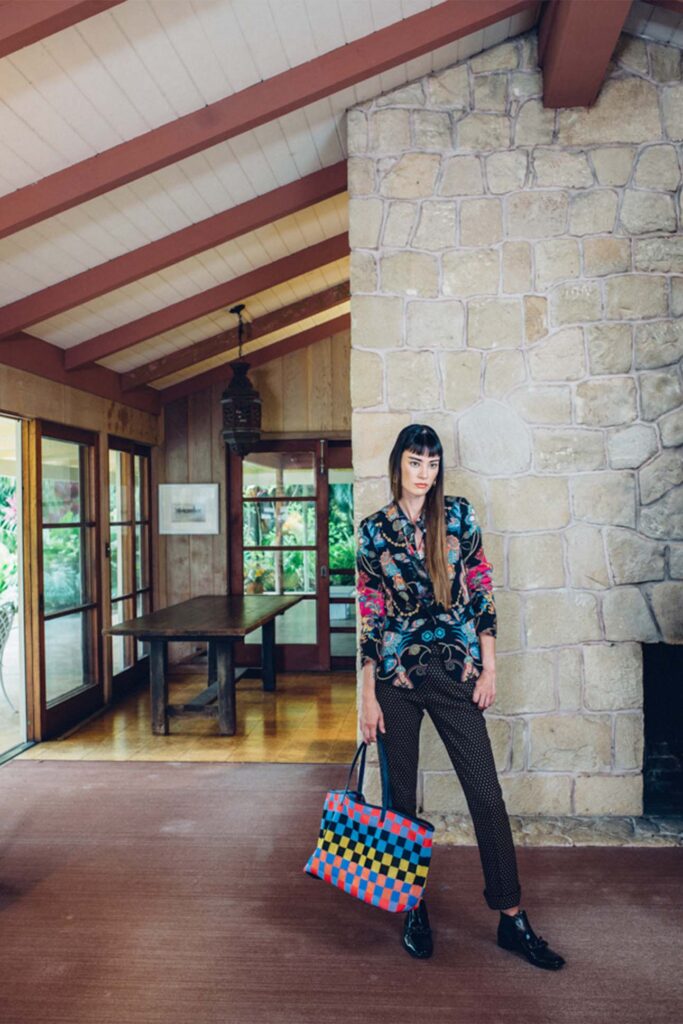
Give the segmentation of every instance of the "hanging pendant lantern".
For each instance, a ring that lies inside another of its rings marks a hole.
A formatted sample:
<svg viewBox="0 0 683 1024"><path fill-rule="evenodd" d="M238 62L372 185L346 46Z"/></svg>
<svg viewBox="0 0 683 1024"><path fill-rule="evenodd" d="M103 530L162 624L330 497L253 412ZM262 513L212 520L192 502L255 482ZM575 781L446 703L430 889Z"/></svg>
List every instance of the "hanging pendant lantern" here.
<svg viewBox="0 0 683 1024"><path fill-rule="evenodd" d="M258 391L254 388L247 375L250 365L248 361L242 359L242 345L244 326L242 315L244 304L238 304L228 311L238 316L238 359L230 363L233 373L232 379L222 395L221 402L223 409L223 423L222 438L232 451L242 457L248 454L260 439L261 421L261 399Z"/></svg>

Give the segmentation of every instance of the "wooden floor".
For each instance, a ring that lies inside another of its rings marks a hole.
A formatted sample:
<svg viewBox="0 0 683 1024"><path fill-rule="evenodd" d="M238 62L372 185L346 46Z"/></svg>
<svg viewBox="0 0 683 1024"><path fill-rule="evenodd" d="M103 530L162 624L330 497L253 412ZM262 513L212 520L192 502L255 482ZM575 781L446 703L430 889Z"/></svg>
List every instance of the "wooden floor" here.
<svg viewBox="0 0 683 1024"><path fill-rule="evenodd" d="M356 708L355 675L350 672L330 673L278 673L277 692L264 694L260 678L242 678L237 685L237 734L231 737L219 736L215 720L200 718L170 719L170 736L153 736L150 727L148 688L141 689L102 715L82 726L66 738L39 744L20 756L25 759L44 760L182 761L317 763L349 763L356 748ZM170 702L182 702L190 699L205 686L204 677L185 674L170 681Z"/></svg>

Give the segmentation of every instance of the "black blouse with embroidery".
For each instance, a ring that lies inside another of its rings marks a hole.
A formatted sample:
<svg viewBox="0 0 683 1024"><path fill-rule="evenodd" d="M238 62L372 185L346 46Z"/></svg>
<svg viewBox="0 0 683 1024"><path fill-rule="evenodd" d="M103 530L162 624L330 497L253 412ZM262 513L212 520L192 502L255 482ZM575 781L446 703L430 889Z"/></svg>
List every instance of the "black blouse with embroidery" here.
<svg viewBox="0 0 683 1024"><path fill-rule="evenodd" d="M436 602L432 583L424 559L415 548L415 526L395 500L360 522L357 556L357 590L361 620L360 645L361 663L371 660L377 664L375 677L399 686L414 687L425 673L433 644L438 643L447 669L458 672L458 680L465 666L481 671L482 665L478 635L485 632L497 636L497 627L490 564L484 555L480 528L474 508L465 497L446 495L443 503L446 522L448 574L452 582L452 605L447 609ZM425 533L425 522L422 514L416 524Z"/></svg>

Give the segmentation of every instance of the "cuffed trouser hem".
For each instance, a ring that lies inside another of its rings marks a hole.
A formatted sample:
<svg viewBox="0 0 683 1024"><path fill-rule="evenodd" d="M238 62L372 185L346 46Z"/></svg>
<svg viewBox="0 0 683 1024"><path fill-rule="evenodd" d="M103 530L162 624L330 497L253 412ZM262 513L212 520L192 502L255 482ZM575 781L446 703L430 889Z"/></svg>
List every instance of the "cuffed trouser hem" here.
<svg viewBox="0 0 683 1024"><path fill-rule="evenodd" d="M489 894L485 888L483 894L487 904L490 909L494 909L502 910L509 909L518 905L521 901L521 887L511 893L500 895Z"/></svg>

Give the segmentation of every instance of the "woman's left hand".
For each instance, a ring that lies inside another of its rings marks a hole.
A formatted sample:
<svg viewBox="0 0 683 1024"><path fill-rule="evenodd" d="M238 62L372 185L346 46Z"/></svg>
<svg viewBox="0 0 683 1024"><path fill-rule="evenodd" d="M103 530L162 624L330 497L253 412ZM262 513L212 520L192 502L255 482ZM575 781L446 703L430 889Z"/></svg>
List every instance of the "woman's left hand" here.
<svg viewBox="0 0 683 1024"><path fill-rule="evenodd" d="M475 688L472 695L472 699L482 711L494 703L496 693L496 674L495 669L489 668L483 668L476 680Z"/></svg>

